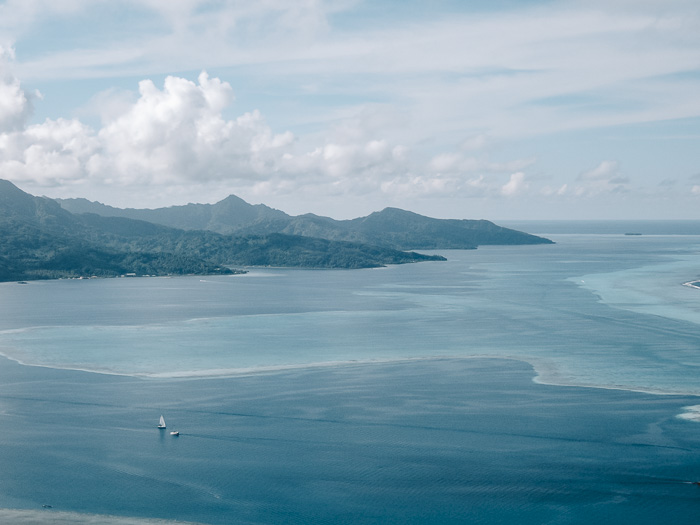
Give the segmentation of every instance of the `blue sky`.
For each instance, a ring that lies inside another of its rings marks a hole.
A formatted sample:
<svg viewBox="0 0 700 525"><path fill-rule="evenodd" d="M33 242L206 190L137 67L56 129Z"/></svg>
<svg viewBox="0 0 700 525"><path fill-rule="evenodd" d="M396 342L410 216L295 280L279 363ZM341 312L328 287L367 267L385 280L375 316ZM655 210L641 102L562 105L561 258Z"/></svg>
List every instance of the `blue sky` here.
<svg viewBox="0 0 700 525"><path fill-rule="evenodd" d="M340 218L357 217L391 205L438 217L504 219L700 219L700 4L695 0L484 1L234 0L0 0L0 175L30 193L55 197L84 197L120 207L156 207L195 202L215 202L233 193L253 203L262 202L293 214L309 212Z"/></svg>

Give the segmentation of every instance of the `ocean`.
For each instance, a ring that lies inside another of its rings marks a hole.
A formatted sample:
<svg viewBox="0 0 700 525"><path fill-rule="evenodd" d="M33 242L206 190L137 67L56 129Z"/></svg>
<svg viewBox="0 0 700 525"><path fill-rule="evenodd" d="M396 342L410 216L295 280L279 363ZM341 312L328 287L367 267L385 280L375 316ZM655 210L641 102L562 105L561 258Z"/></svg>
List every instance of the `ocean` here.
<svg viewBox="0 0 700 525"><path fill-rule="evenodd" d="M522 223L521 228L553 239L554 245L482 247L477 250L437 251L449 260L368 270L251 269L246 275L207 277L92 279L0 284L0 490L0 521L19 523L152 523L156 519L210 524L335 523L638 523L695 523L700 505L700 375L700 289L683 284L700 279L700 235L695 223L575 224ZM166 431L155 428L162 413L169 425Z"/></svg>

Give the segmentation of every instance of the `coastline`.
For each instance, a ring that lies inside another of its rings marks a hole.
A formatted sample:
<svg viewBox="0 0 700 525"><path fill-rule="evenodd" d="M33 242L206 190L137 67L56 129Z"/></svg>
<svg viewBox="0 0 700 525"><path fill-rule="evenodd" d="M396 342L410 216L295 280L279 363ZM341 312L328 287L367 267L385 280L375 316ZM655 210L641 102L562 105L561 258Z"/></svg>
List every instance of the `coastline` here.
<svg viewBox="0 0 700 525"><path fill-rule="evenodd" d="M147 518L139 518L96 514L92 514L63 511L54 511L53 509L33 510L22 509L0 508L0 522L16 525L101 525L203 525L199 523Z"/></svg>
<svg viewBox="0 0 700 525"><path fill-rule="evenodd" d="M22 366L137 379L147 381L200 380L230 379L270 375L298 371L309 371L358 367L429 362L483 360L500 360L522 362L533 369L532 383L557 387L568 387L620 391L663 396L683 396L700 397L700 392L677 390L661 390L638 385L590 384L564 379L555 363L545 358L528 356L520 356L504 354L443 355L381 359L363 359L275 365L252 367L200 370L196 371L161 373L129 373L73 366L60 366L36 363L27 363L0 351L0 357ZM697 418L685 418L700 421L700 413Z"/></svg>
<svg viewBox="0 0 700 525"><path fill-rule="evenodd" d="M700 280L681 284L696 264L696 257L683 255L680 263L675 252L670 262L593 274L565 271L559 276L566 285L537 289L552 297L569 297L569 282L584 289L576 308L554 317L533 310L534 325L525 320L530 314L516 318L508 338L483 315L472 315L481 308L475 295L482 283L501 283L486 276L484 263L502 259L500 246L495 255L484 249L464 281L454 282L453 271L467 271L466 256L433 280L433 272L382 268L389 276L372 280L373 273L338 273L340 299L330 305L307 291L323 288L309 272L254 271L240 279L212 279L207 282L237 285L202 287L199 279L168 279L152 289L154 296L165 300L134 302L141 317L133 316L124 324L110 324L112 312L100 310L102 301L123 293L124 298L143 299L142 286L101 285L85 292L86 300L104 316L81 332L81 324L59 328L49 307L44 309L34 326L0 331L0 354L18 364L151 380L224 378L277 373L282 371L421 360L487 358L520 360L534 367L536 383L629 391L668 395L700 395L695 379L687 374L648 372L663 362L666 340L650 341L641 334L651 326L659 334L667 330L686 355L670 347L668 355L676 367L697 361L692 342L698 324L670 326L663 318L697 321L697 297L686 288L700 288ZM569 348L570 341L560 335L567 329L590 319L599 327L611 327L617 337L609 352L603 350L608 343L602 335L585 348ZM279 287L288 287L305 307L298 310L270 307L278 294L264 296L249 315L247 302L235 298ZM170 300L180 292L215 305L210 311L184 311L183 319L168 318L168 310L179 303ZM496 301L486 305L498 309L509 304L509 295L514 293L514 306L528 306L528 297L519 295L518 288L494 288ZM39 286L20 287L6 299L39 300L45 295ZM649 295L635 296L626 292L647 285L651 273L664 276ZM645 353L625 355L627 325L640 340L628 343L645 348ZM655 315L653 322L597 309L597 304L643 315ZM69 285L50 289L58 298L80 293L86 287ZM617 290L597 292L596 279L604 285L622 283L625 296L615 297ZM309 335L309 343L286 344L297 332ZM336 328L350 344L333 348ZM383 327L405 326L410 337L399 331L394 338ZM395 320L383 312L387 304L402 314ZM27 316L8 305L7 311L22 322ZM662 286L672 291L658 300L653 293ZM369 333L376 328L384 339L375 344ZM521 346L516 338L519 333L529 334L526 346ZM217 343L197 350L205 337ZM76 316L92 314L88 307L76 310ZM570 265L579 260L567 254L562 259ZM38 334L18 335L14 333L38 329ZM475 322L473 329L450 329ZM66 351L52 351L58 341ZM277 277L281 280L273 284L263 281ZM589 309L595 307L595 317L588 317ZM446 308L448 315L443 318L440 308ZM364 327L356 331L342 327Z"/></svg>

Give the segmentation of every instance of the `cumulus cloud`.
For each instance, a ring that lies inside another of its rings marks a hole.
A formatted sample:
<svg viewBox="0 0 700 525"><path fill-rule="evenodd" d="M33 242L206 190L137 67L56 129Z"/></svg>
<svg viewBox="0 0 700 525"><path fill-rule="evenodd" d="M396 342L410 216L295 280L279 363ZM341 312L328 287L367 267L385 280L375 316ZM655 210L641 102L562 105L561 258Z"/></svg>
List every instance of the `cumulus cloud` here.
<svg viewBox="0 0 700 525"><path fill-rule="evenodd" d="M436 172L448 172L460 170L467 171L472 171L476 166L474 159L464 159L461 155L454 153L447 153L438 155L432 158L429 164L430 169Z"/></svg>
<svg viewBox="0 0 700 525"><path fill-rule="evenodd" d="M0 76L0 131L10 131L21 128L26 122L32 110L31 102L28 96L21 87L18 79L7 76Z"/></svg>
<svg viewBox="0 0 700 525"><path fill-rule="evenodd" d="M9 174L11 178L26 181L32 181L51 186L78 181L85 176L87 165L100 145L91 128L76 120L59 119L54 121L48 120L42 124L29 126L25 131L0 136L0 141L4 141L4 162L0 163L4 172Z"/></svg>
<svg viewBox="0 0 700 525"><path fill-rule="evenodd" d="M509 197L514 196L522 192L528 188L528 184L525 178L525 174L522 172L516 172L511 175L509 181L502 186L501 190L502 194Z"/></svg>
<svg viewBox="0 0 700 525"><path fill-rule="evenodd" d="M535 158L521 159L505 162L494 162L482 157L468 156L461 153L450 152L436 155L428 162L428 169L435 173L445 174L446 173L473 173L477 172L500 173L505 173L522 170L535 162Z"/></svg>
<svg viewBox="0 0 700 525"><path fill-rule="evenodd" d="M558 188L549 186L544 186L540 191L541 194L546 197L557 196L562 196L567 194L569 188L567 184L564 184Z"/></svg>
<svg viewBox="0 0 700 525"><path fill-rule="evenodd" d="M536 159L517 159L505 162L494 162L484 156L467 156L461 151L440 153L430 158L424 166L418 165L407 166L407 173L398 174L381 186L384 192L413 197L424 196L479 197L499 198L511 196L529 189L529 183L525 181L525 175L522 170L534 163ZM501 180L503 175L509 175L509 181L504 185Z"/></svg>
<svg viewBox="0 0 700 525"><path fill-rule="evenodd" d="M285 154L278 166L278 175L293 179L298 186L309 185L324 186L330 194L362 195L374 192L390 191L397 187L386 182L395 178L398 173L405 173L408 169L406 150L403 146L390 144L387 140L362 140L357 142L348 141L338 142L330 142L321 147L317 147L308 152L292 153Z"/></svg>
<svg viewBox="0 0 700 525"><path fill-rule="evenodd" d="M604 160L595 168L582 173L579 175L578 180L591 181L606 180L610 180L618 175L618 162L613 160Z"/></svg>
<svg viewBox="0 0 700 525"><path fill-rule="evenodd" d="M128 111L101 129L98 135L103 148L92 161L91 168L92 172L111 171L123 182L129 183L152 177L157 183L181 181L194 177L200 179L222 178L233 170L250 173L253 150L261 150L259 134L267 132L259 114L246 114L233 121L225 121L220 113L233 99L233 92L230 85L217 79L211 79L203 72L196 83L179 77L166 77L162 91L149 79L139 83L139 98Z"/></svg>
<svg viewBox="0 0 700 525"><path fill-rule="evenodd" d="M32 111L31 95L25 92L21 86L19 79L13 76L10 71L9 63L14 57L14 49L0 46L0 132L4 132L11 131L22 128L25 124Z"/></svg>
<svg viewBox="0 0 700 525"><path fill-rule="evenodd" d="M574 191L577 196L593 196L605 193L618 193L627 191L627 185L630 181L629 178L621 174L618 161L613 160L604 160L599 165L592 169L581 173L577 178L578 183Z"/></svg>
<svg viewBox="0 0 700 525"><path fill-rule="evenodd" d="M258 110L247 112L233 119L224 118L224 112L235 101L231 84L202 72L196 82L172 76L166 78L161 89L148 79L139 83L138 97L133 101L120 92L104 114L101 128L94 129L77 119L60 119L27 126L21 117L27 106L27 96L17 81L10 82L5 98L6 113L15 119L0 132L0 167L7 178L44 187L67 185L95 185L127 189L184 188L205 185L252 188L252 192L271 191L293 191L294 187L313 184L324 185L329 192L360 194L381 191L383 182L399 173L408 172L408 149L383 139L368 138L366 132L340 133L337 140L329 140L323 145L300 151L293 133L274 133ZM102 96L110 101L115 94L107 93Z"/></svg>
<svg viewBox="0 0 700 525"><path fill-rule="evenodd" d="M457 196L510 197L529 188L522 169L533 163L534 159L494 162L483 156L466 155L463 145L457 151L438 154L426 161L416 159L411 149L381 136L374 117L355 116L329 132L314 135L303 144L290 132L275 133L257 109L232 118L225 117L235 99L231 85L202 71L196 81L173 76L167 77L161 87L148 80L140 81L137 96L119 91L100 94L92 103L104 102L101 127L94 128L76 119L48 119L41 123L26 125L31 99L13 76L0 91L0 108L6 107L6 124L0 131L0 170L9 179L42 188L62 188L62 196L73 196L88 188L110 188L90 195L97 198L131 195L128 205L134 205L133 196L139 194L150 207L153 196L164 193L195 198L212 192L202 188L220 188L222 193L246 190L248 194L266 195L292 193L302 188L324 195ZM509 182L502 184L502 177L511 173Z"/></svg>
<svg viewBox="0 0 700 525"><path fill-rule="evenodd" d="M190 183L221 179L246 179L260 177L275 170L277 151L292 143L295 137L290 133L274 134L258 112L246 113L233 120L223 119L222 112L233 100L233 91L229 84L201 73L196 83L183 78L167 77L161 90L148 79L139 83L139 97L132 105L123 107L122 113L97 131L75 119L47 120L43 123L25 127L21 117L26 112L27 96L16 81L1 91L6 125L0 134L0 166L9 177L51 186L72 181L77 183L89 179L117 186L142 185L158 185L166 183Z"/></svg>
<svg viewBox="0 0 700 525"><path fill-rule="evenodd" d="M274 133L258 111L247 112L233 119L223 118L224 111L235 101L231 85L202 72L196 82L173 76L167 77L161 89L149 80L140 81L138 99L130 101L120 93L116 104L103 114L103 125L98 131L75 119L47 120L40 124L26 126L25 121L29 99L17 80L11 79L0 88L3 127L0 136L0 167L8 178L48 187L69 184L91 183L119 188L140 188L217 183L270 189L272 180L278 188L289 188L295 184L322 183L341 191L362 192L377 191L387 176L405 169L407 149L382 139L368 139L358 134L301 152L295 150L295 137L291 132Z"/></svg>

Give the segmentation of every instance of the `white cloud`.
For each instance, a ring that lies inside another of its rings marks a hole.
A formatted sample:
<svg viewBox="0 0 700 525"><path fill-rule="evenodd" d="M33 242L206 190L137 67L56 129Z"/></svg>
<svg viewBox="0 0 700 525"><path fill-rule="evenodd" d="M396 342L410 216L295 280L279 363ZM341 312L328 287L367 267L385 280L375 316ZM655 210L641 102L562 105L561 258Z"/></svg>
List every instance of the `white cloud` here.
<svg viewBox="0 0 700 525"><path fill-rule="evenodd" d="M123 92L104 94L106 100L116 99L115 105L103 113L103 125L96 130L76 119L47 119L43 123L26 126L22 121L0 134L0 169L9 179L47 188L61 188L73 197L83 188L106 188L97 198L118 205L124 204L113 200L119 193L132 196L129 205L138 205L133 196L142 195L141 206L173 204L154 198L166 189L166 198L185 198L189 201L216 191L216 198L246 189L249 194L265 196L303 192L317 196L384 196L389 200L430 197L507 199L530 191L531 184L523 170L536 160L493 161L483 152L469 156L461 143L457 151L443 152L422 162L413 149L377 135L384 129L371 114L357 116L312 138L323 145L301 144L291 132L275 133L258 111L250 111L231 119L223 117L235 100L232 85L203 73L194 81L170 75L159 88L151 80L140 81L138 98L125 97ZM603 191L619 191L621 178L617 161L606 160L579 177L581 184L573 193L587 196ZM13 78L11 91L19 96L8 97L10 111L19 114L25 109L22 87ZM543 187L538 193L547 196L560 196L570 192L565 184L558 188ZM508 181L504 184L501 178L507 173Z"/></svg>
<svg viewBox="0 0 700 525"><path fill-rule="evenodd" d="M15 48L11 45L0 45L0 66L7 67L7 63L15 60Z"/></svg>
<svg viewBox="0 0 700 525"><path fill-rule="evenodd" d="M28 95L22 89L19 81L15 78L4 76L0 73L0 131L9 131L21 128L26 122L32 110L32 106Z"/></svg>
<svg viewBox="0 0 700 525"><path fill-rule="evenodd" d="M459 122L481 133L464 144L469 149L483 147L483 136L516 136L700 114L696 84L665 76L697 68L697 12L675 2L641 6L630 11L602 5L594 7L578 2L561 2L509 11L458 13L399 23L390 17L376 19L367 29L357 24L341 31L332 26L344 11L361 10L363 6L351 1L308 1L222 2L149 0L146 4L163 18L169 29L156 35L144 33L125 38L122 32L117 46L106 47L100 42L79 50L58 50L22 64L22 78L77 78L115 74L149 74L155 71L180 71L189 69L254 66L257 80L271 86L281 82L301 91L311 83L323 94L352 92L355 97L381 98L408 109L416 116L413 132L431 136ZM618 100L620 92L635 105L634 110L605 102ZM591 98L591 105L563 99L583 95Z"/></svg>
<svg viewBox="0 0 700 525"><path fill-rule="evenodd" d="M437 172L450 172L465 168L465 161L462 156L456 153L447 153L435 156L430 162L429 165L430 169ZM468 170L474 169L470 166Z"/></svg>
<svg viewBox="0 0 700 525"><path fill-rule="evenodd" d="M292 177L301 184L313 183L331 185L337 191L341 189L350 193L362 193L379 190L385 180L406 169L406 149L399 145L393 146L384 140L355 141L331 142L306 153L287 153L278 165L278 171L285 176Z"/></svg>
<svg viewBox="0 0 700 525"><path fill-rule="evenodd" d="M380 188L384 194L402 198L413 197L432 197L436 196L441 197L447 194L454 194L461 191L461 181L453 177L443 177L416 175L412 173L407 173L402 175L398 175L392 179L382 182Z"/></svg>
<svg viewBox="0 0 700 525"><path fill-rule="evenodd" d="M522 171L511 174L508 182L502 186L501 191L503 195L510 197L514 196L525 191L528 187L528 183L525 179L525 175Z"/></svg>
<svg viewBox="0 0 700 525"><path fill-rule="evenodd" d="M113 192L155 193L164 187L180 193L205 187L249 188L253 191L289 192L304 185L317 185L329 192L359 194L380 191L384 182L407 170L409 156L406 148L383 139L367 138L368 130L337 134L340 140L300 152L292 132L274 133L258 111L247 112L233 119L226 119L223 115L235 98L230 84L202 73L195 82L179 77L166 77L162 89L149 80L140 81L138 99L132 101L118 93L118 103L103 115L103 126L96 130L75 119L46 120L42 123L29 126L19 125L0 134L0 169L9 179L46 187L90 185L112 188ZM23 108L23 92L19 84L12 84L19 95L10 101L8 108L16 113Z"/></svg>
<svg viewBox="0 0 700 525"><path fill-rule="evenodd" d="M619 163L613 160L604 160L596 167L580 174L577 178L578 183L574 190L575 195L580 196L596 196L605 193L619 193L628 191L629 178L621 173Z"/></svg>
<svg viewBox="0 0 700 525"><path fill-rule="evenodd" d="M540 192L544 197L561 196L566 195L569 189L567 184L564 184L558 188L549 186L545 186L541 188Z"/></svg>
<svg viewBox="0 0 700 525"><path fill-rule="evenodd" d="M14 57L14 48L5 48L0 45L0 132L6 132L22 128L26 123L32 111L31 96L22 89L20 82L10 71L10 64Z"/></svg>
<svg viewBox="0 0 700 525"><path fill-rule="evenodd" d="M207 181L264 179L273 174L279 151L293 142L294 138L290 133L274 134L258 111L246 113L232 120L226 120L221 113L234 101L232 86L203 72L196 83L179 77L166 77L162 91L147 79L139 84L140 97L129 110L102 128L98 135L102 150L91 160L90 171L96 177L102 172L111 172L120 184L134 184L148 182L153 184L172 183L203 183Z"/></svg>
<svg viewBox="0 0 700 525"><path fill-rule="evenodd" d="M600 181L602 180L607 181L618 176L619 170L618 162L613 160L604 160L594 169L581 173L578 178L579 180L590 181Z"/></svg>
<svg viewBox="0 0 700 525"><path fill-rule="evenodd" d="M436 155L428 162L428 169L434 173L463 173L461 174L478 172L499 173L503 173L515 171L519 171L531 165L535 162L535 158L521 159L517 159L505 162L494 162L485 157L466 156L461 153L451 152Z"/></svg>
<svg viewBox="0 0 700 525"><path fill-rule="evenodd" d="M30 126L23 130L0 134L0 169L6 178L17 181L29 182L48 187L79 182L87 177L86 167L99 147L99 143L92 129L76 120L59 119L55 121L48 120L42 124Z"/></svg>
<svg viewBox="0 0 700 525"><path fill-rule="evenodd" d="M649 140L644 131L627 135L630 124L661 122L676 135L692 136L692 119L700 116L697 79L700 13L694 0L538 1L512 7L473 9L469 2L455 3L449 13L441 8L409 10L397 17L386 4L351 0L265 0L261 2L193 0L0 0L0 54L11 68L0 66L0 175L55 187L64 184L118 187L134 195L147 191L211 200L231 192L256 193L264 201L271 195L303 190L320 202L325 195L397 197L424 195L493 203L499 198L507 209L516 209L510 196L524 194L551 202L573 202L576 196L611 195L631 187L627 171L639 182L658 177L640 140ZM679 140L658 163L665 175L678 180L695 169L691 153ZM171 76L163 84L143 81L138 94L122 89L131 78L162 78L175 71L192 80ZM40 104L28 86L52 89L62 87ZM232 84L205 75L193 80L191 74L206 68ZM601 128L622 125L613 132L624 140L614 143ZM614 160L600 161L613 144L619 144ZM593 167L572 181L564 178L588 165ZM527 169L535 163L532 151L544 160L536 171ZM243 110L234 106L233 88L242 99ZM75 111L79 98L92 101ZM41 115L31 121L32 104Z"/></svg>
<svg viewBox="0 0 700 525"><path fill-rule="evenodd" d="M290 133L273 134L258 112L247 113L233 120L224 120L221 112L234 100L231 85L202 73L196 83L178 77L167 77L162 90L149 81L139 83L139 98L116 118L97 131L75 119L47 120L40 124L24 126L23 116L26 111L27 99L18 82L12 82L0 95L11 94L2 99L3 114L13 118L0 135L0 167L9 178L51 186L67 182L80 183L90 179L101 184L136 187L172 183L192 184L209 180L263 178L274 170L276 152L293 142L293 137Z"/></svg>

